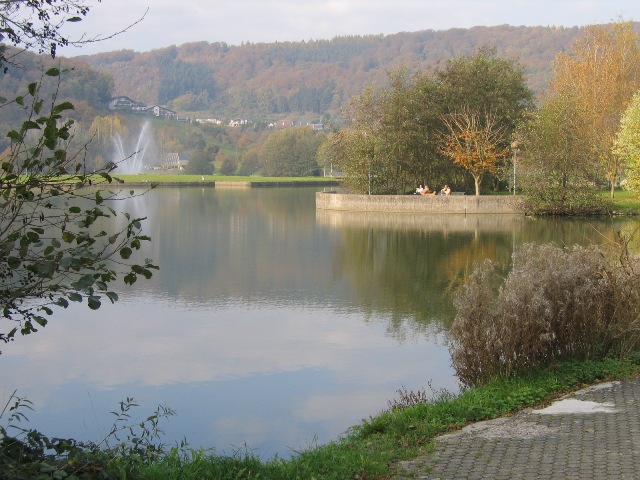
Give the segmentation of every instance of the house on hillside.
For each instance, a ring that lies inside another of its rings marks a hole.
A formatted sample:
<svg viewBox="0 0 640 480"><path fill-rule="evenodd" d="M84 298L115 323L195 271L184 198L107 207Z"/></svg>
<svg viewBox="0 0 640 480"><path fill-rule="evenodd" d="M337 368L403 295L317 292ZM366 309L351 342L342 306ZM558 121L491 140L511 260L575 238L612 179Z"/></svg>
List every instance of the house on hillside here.
<svg viewBox="0 0 640 480"><path fill-rule="evenodd" d="M296 124L293 121L289 120L281 120L274 123L270 123L268 127L275 128L285 128L292 127Z"/></svg>
<svg viewBox="0 0 640 480"><path fill-rule="evenodd" d="M133 110L139 108L144 108L145 106L143 103L135 101L126 96L119 96L111 99L108 104L108 108L111 110Z"/></svg>
<svg viewBox="0 0 640 480"><path fill-rule="evenodd" d="M249 123L249 120L245 119L234 119L229 122L229 126L232 127L237 127L250 124Z"/></svg>
<svg viewBox="0 0 640 480"><path fill-rule="evenodd" d="M199 118L195 119L195 122L200 123L208 123L218 125L222 125L223 121L219 119L213 118Z"/></svg>
<svg viewBox="0 0 640 480"><path fill-rule="evenodd" d="M151 115L162 118L169 118L173 119L177 117L177 113L167 108L156 105L151 105L153 106L146 107L145 112Z"/></svg>

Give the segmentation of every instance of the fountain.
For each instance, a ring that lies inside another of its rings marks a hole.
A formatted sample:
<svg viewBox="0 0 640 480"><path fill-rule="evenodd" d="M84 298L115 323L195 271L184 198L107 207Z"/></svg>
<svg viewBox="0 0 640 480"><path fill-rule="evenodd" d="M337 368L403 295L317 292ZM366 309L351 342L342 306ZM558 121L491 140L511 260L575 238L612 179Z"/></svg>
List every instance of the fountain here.
<svg viewBox="0 0 640 480"><path fill-rule="evenodd" d="M146 121L142 126L134 148L126 148L121 135L116 134L113 139L115 148L114 156L115 154L114 162L118 165L117 169L118 173L127 174L134 174L141 173L144 168L144 159L149 149L152 138L151 132L149 132L149 121Z"/></svg>

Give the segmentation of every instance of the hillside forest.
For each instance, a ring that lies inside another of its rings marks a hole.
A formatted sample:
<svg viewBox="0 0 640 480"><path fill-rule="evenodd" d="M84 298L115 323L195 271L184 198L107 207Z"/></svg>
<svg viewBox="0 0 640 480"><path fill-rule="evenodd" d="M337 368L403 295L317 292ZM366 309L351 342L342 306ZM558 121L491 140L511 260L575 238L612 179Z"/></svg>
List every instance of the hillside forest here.
<svg viewBox="0 0 640 480"><path fill-rule="evenodd" d="M150 167L164 164L168 155L173 154L189 160L186 169L192 173L292 175L316 175L325 173L339 163L336 150L330 147L336 133L348 127L353 120L353 102L369 89L393 89L392 82L403 74L442 78L461 59L471 62L480 52L489 61L507 62L520 74L527 93L522 96L518 122L545 100L554 72L554 61L585 35L588 27L515 27L505 25L441 31L430 30L390 35L337 37L331 40L245 44L233 46L222 43L197 42L144 52L126 50L53 60L48 56L22 52L1 79L0 96L6 101L21 95L28 83L39 81L44 70L54 64L65 69L59 83L44 82L43 87L60 100L74 103L74 144L83 149L87 169L100 168L117 157L114 151L114 137L123 138L129 154L135 151L137 139L145 122L149 122L153 151L148 155ZM143 105L158 105L175 112L175 118L148 117L125 110L114 111L108 108L109 99L124 96ZM17 104L4 107L0 127L6 132L21 114ZM463 172L458 175L459 188L472 191L472 177ZM500 180L494 173L488 187L499 188ZM633 32L640 32L640 23L627 23ZM0 152L8 147L8 139L0 139ZM402 184L405 191L416 177Z"/></svg>

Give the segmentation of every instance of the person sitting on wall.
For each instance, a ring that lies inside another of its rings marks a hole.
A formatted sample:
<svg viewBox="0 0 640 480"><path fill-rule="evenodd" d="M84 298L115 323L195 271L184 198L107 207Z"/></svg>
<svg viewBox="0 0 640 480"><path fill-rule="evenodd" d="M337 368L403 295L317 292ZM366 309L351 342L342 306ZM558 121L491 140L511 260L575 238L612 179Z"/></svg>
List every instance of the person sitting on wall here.
<svg viewBox="0 0 640 480"><path fill-rule="evenodd" d="M451 190L449 186L447 185L446 184L440 192L440 195L444 195L447 196L451 194Z"/></svg>
<svg viewBox="0 0 640 480"><path fill-rule="evenodd" d="M426 196L435 196L435 190L434 192L430 191L429 187L425 184L422 192L421 195Z"/></svg>
<svg viewBox="0 0 640 480"><path fill-rule="evenodd" d="M422 184L418 184L416 188L415 194L418 195L422 194L424 188Z"/></svg>

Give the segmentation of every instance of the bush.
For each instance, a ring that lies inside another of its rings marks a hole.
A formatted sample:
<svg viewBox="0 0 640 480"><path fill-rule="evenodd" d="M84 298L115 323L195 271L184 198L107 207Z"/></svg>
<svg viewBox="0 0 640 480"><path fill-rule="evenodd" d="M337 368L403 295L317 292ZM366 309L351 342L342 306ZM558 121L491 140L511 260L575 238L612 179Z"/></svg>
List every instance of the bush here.
<svg viewBox="0 0 640 480"><path fill-rule="evenodd" d="M495 263L488 260L476 268L455 298L457 313L451 332L453 337L451 352L454 367L463 384L476 385L496 375L505 376L548 365L558 360L569 359L598 359L610 355L625 356L640 347L640 257L629 255L624 242L615 255L597 246L564 248L551 245L524 245L519 252L513 254L513 268L500 287Z"/></svg>

